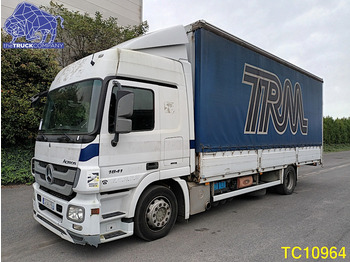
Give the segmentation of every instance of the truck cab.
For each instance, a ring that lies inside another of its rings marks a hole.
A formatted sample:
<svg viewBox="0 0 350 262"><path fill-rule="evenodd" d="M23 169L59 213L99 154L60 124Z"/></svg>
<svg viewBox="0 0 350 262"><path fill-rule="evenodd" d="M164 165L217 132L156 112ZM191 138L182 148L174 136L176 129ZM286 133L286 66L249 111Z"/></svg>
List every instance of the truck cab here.
<svg viewBox="0 0 350 262"><path fill-rule="evenodd" d="M188 190L186 184L178 178L191 173L191 162L190 141L193 136L193 124L190 128L189 116L193 114L192 82L189 62L181 61L116 47L95 54L78 61L63 69L56 77L50 88L35 148L35 155L32 161L32 172L35 177L34 190L34 217L40 223L62 237L72 242L95 245L127 236L133 234L135 212L139 198L146 188L157 184L159 189L172 187L179 195ZM159 199L151 205L155 209L163 209L162 213L152 210L148 216L164 216L158 219L163 225L157 225L157 221L147 223L148 227L155 232L163 228L170 218L174 224L179 208L169 200ZM183 218L189 215L184 209L185 201L181 196ZM165 206L173 214L164 215ZM155 236L142 236L148 239Z"/></svg>

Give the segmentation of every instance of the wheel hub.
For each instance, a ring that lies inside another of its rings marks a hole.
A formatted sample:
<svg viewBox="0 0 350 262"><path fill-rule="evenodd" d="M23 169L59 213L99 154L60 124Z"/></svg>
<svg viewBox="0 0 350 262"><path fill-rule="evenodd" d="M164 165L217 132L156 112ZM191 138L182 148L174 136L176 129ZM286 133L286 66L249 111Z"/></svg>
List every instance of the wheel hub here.
<svg viewBox="0 0 350 262"><path fill-rule="evenodd" d="M168 222L170 218L171 214L171 209L169 204L163 199L154 199L156 200L152 201L147 210L146 217L147 215L147 222L150 227L155 228L159 228L157 229L164 227Z"/></svg>

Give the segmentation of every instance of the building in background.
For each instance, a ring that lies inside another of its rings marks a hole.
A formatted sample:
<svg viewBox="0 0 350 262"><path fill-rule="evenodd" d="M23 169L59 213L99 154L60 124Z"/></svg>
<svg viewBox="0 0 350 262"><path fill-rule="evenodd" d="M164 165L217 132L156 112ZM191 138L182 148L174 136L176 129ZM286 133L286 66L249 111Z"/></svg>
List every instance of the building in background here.
<svg viewBox="0 0 350 262"><path fill-rule="evenodd" d="M61 0L59 1L53 1L59 4L63 4L65 8L74 11L78 11L83 14L87 13L94 17L96 11L98 11L102 14L105 19L111 16L118 18L118 24L122 26L128 26L139 25L142 21L142 0ZM37 7L44 6L49 6L50 0L31 0L27 1L21 0L1 0L1 27L3 27L6 19L11 15L18 4L22 2L27 2L36 5Z"/></svg>

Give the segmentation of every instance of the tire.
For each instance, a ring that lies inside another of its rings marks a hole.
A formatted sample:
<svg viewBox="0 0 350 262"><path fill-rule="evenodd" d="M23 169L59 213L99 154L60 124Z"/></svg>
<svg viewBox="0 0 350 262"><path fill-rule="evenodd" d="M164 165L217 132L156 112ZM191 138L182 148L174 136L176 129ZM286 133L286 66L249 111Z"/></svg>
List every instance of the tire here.
<svg viewBox="0 0 350 262"><path fill-rule="evenodd" d="M135 234L142 239L149 241L155 240L161 238L165 236L170 232L174 225L177 217L178 211L178 207L177 200L173 192L169 188L162 186L155 185L148 188L145 191L141 196L137 205L135 213L134 226Z"/></svg>
<svg viewBox="0 0 350 262"><path fill-rule="evenodd" d="M296 172L294 167L292 166L288 166L284 171L283 180L283 184L277 186L277 189L278 193L285 195L289 195L292 194L296 186Z"/></svg>

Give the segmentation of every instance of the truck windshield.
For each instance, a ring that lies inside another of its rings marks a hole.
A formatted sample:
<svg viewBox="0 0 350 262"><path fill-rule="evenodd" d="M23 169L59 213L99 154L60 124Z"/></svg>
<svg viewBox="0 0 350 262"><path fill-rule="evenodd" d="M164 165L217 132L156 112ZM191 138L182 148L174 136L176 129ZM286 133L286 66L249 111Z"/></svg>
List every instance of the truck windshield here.
<svg viewBox="0 0 350 262"><path fill-rule="evenodd" d="M95 129L95 125L98 105L102 84L102 80L87 80L84 81L68 85L49 92L46 105L44 111L43 119L41 127L41 131L48 134L65 134L69 133L74 134L86 134L90 133Z"/></svg>

